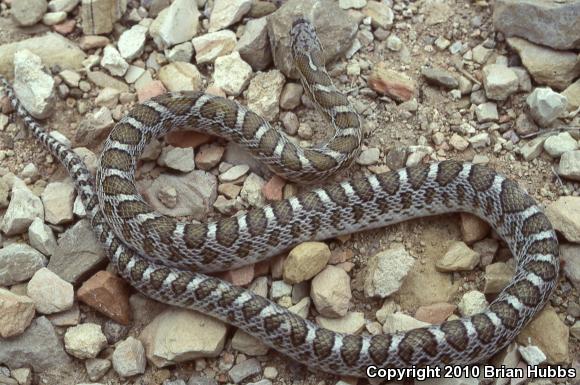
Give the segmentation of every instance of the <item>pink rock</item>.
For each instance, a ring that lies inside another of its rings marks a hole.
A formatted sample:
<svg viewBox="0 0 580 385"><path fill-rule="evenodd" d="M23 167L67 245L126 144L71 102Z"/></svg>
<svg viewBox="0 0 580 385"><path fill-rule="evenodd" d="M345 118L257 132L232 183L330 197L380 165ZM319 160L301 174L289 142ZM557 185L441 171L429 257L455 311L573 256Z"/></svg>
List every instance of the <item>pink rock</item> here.
<svg viewBox="0 0 580 385"><path fill-rule="evenodd" d="M354 252L350 249L340 250L342 249L336 249L331 251L331 255L329 260L329 264L337 264L349 261L353 258L354 254Z"/></svg>
<svg viewBox="0 0 580 385"><path fill-rule="evenodd" d="M71 19L55 25L53 27L54 31L63 35L66 35L74 31L75 25L76 27L76 21L73 19Z"/></svg>
<svg viewBox="0 0 580 385"><path fill-rule="evenodd" d="M254 275L255 268L253 264L251 265L243 266L243 267L225 272L223 278L228 281L237 286L244 286L250 284L254 278L255 274Z"/></svg>
<svg viewBox="0 0 580 385"><path fill-rule="evenodd" d="M168 133L165 137L167 143L176 147L190 147L195 148L210 141L212 137L208 135L196 132L190 131L177 131Z"/></svg>
<svg viewBox="0 0 580 385"><path fill-rule="evenodd" d="M450 315L456 310L456 306L452 304L442 302L430 305L422 306L418 308L415 314L415 319L425 322L433 324L439 324L447 320Z"/></svg>
<svg viewBox="0 0 580 385"><path fill-rule="evenodd" d="M158 80L150 82L144 87L137 90L137 93L139 102L142 102L156 96L166 93L167 91L162 82Z"/></svg>
<svg viewBox="0 0 580 385"><path fill-rule="evenodd" d="M278 201L282 200L283 196L283 189L286 183L286 181L280 177L275 175L262 187L262 192L266 199L270 201Z"/></svg>

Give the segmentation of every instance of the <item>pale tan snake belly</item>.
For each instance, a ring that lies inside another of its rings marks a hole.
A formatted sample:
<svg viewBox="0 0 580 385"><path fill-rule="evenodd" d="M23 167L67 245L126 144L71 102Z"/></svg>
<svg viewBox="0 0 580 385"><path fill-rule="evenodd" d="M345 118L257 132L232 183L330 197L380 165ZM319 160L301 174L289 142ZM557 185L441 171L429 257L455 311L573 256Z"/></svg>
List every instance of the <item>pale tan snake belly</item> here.
<svg viewBox="0 0 580 385"><path fill-rule="evenodd" d="M292 180L311 180L323 177L348 165L358 152L361 139L359 119L346 98L333 87L322 63L322 53L313 28L305 19L294 22L292 33L295 59L308 93L336 129L335 135L323 145L312 149L301 149L257 115L233 101L200 93L172 93L153 98L136 106L115 127L105 145L94 187L92 177L78 156L46 133L28 114L20 104L6 81L2 81L16 110L36 138L58 157L70 174L91 218L94 229L112 263L123 277L141 292L159 301L200 311L223 320L249 333L280 352L304 364L337 374L365 376L367 366L390 367L475 363L486 359L507 345L547 301L557 281L559 267L557 238L547 218L534 200L513 181L484 166L445 161L329 185L234 217L202 224L182 223L153 211L137 192L133 176L139 155L150 140L171 130L193 125L203 131L238 141L276 172ZM325 329L258 295L202 273L240 266L277 254L299 242L311 239L324 239L351 232L380 227L413 218L460 211L472 213L486 220L506 242L518 262L512 281L482 313L437 325L394 334L367 336L339 334Z"/></svg>

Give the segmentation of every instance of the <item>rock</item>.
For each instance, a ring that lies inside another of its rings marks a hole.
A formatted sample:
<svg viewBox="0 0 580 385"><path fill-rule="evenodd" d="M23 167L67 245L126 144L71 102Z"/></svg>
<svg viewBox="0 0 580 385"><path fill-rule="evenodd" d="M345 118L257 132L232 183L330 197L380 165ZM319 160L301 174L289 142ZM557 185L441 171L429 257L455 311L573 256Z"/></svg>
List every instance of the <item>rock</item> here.
<svg viewBox="0 0 580 385"><path fill-rule="evenodd" d="M479 123L483 123L495 121L499 121L499 115L497 109L497 103L488 102L487 103L483 103L477 106L475 110L477 119Z"/></svg>
<svg viewBox="0 0 580 385"><path fill-rule="evenodd" d="M0 229L5 235L10 236L20 234L26 231L36 217L44 221L44 208L41 199L34 195L20 179L15 178L12 188L12 194L10 202L0 225Z"/></svg>
<svg viewBox="0 0 580 385"><path fill-rule="evenodd" d="M220 182L233 182L237 180L247 174L250 169L248 165L244 164L239 164L241 165L236 165L230 168L226 171L224 173L220 174L218 178L219 178Z"/></svg>
<svg viewBox="0 0 580 385"><path fill-rule="evenodd" d="M166 55L167 59L171 62L191 62L193 55L193 46L191 42L187 41L173 47L167 51Z"/></svg>
<svg viewBox="0 0 580 385"><path fill-rule="evenodd" d="M551 306L547 306L537 315L532 320L520 333L516 338L517 342L524 346L531 344L538 347L544 352L547 357L547 362L552 365L569 363L569 346L568 348L569 332L568 327L561 321L557 314Z"/></svg>
<svg viewBox="0 0 580 385"><path fill-rule="evenodd" d="M261 356L267 354L269 350L269 347L265 345L258 339L238 329L235 333L233 337L231 342L232 348L245 354L252 356Z"/></svg>
<svg viewBox="0 0 580 385"><path fill-rule="evenodd" d="M508 37L517 36L531 41L538 44L561 50L580 48L580 32L574 26L574 15L580 14L580 3L572 2L532 1L501 0L494 4L493 13L493 23L496 30L500 31Z"/></svg>
<svg viewBox="0 0 580 385"><path fill-rule="evenodd" d="M33 301L29 297L17 295L5 289L0 288L0 338L6 338L13 337L22 334L30 324L34 317L35 313L35 306Z"/></svg>
<svg viewBox="0 0 580 385"><path fill-rule="evenodd" d="M21 26L31 26L35 24L42 19L43 15L47 12L48 5L46 0L32 0L27 2L17 1L12 4L11 10L14 20Z"/></svg>
<svg viewBox="0 0 580 385"><path fill-rule="evenodd" d="M454 75L447 71L439 68L425 67L421 67L421 73L426 79L428 83L433 85L442 87L448 89L453 89L458 88L459 84L458 81Z"/></svg>
<svg viewBox="0 0 580 385"><path fill-rule="evenodd" d="M252 358L237 364L232 367L228 372L230 379L236 384L251 376L261 373L261 366L258 360L254 358Z"/></svg>
<svg viewBox="0 0 580 385"><path fill-rule="evenodd" d="M176 0L168 7L162 10L155 19L149 28L149 33L159 48L166 48L192 39L198 33L199 25L199 17L201 16L196 3L188 0Z"/></svg>
<svg viewBox="0 0 580 385"><path fill-rule="evenodd" d="M106 337L109 344L113 345L120 341L126 337L130 330L130 326L120 324L113 320L108 319L103 326L103 331Z"/></svg>
<svg viewBox="0 0 580 385"><path fill-rule="evenodd" d="M215 0L209 21L209 32L213 32L228 27L241 20L242 17L250 11L252 0Z"/></svg>
<svg viewBox="0 0 580 385"><path fill-rule="evenodd" d="M83 33L86 35L93 35L106 34L112 31L114 22L118 20L121 16L116 12L121 10L116 0L82 0L81 14Z"/></svg>
<svg viewBox="0 0 580 385"><path fill-rule="evenodd" d="M472 50L473 57L473 61L477 63L482 65L486 63L489 58L492 54L494 49L490 49L486 47L482 44L480 44L475 47Z"/></svg>
<svg viewBox="0 0 580 385"><path fill-rule="evenodd" d="M580 150L565 152L561 157L558 169L558 174L563 177L572 180L580 181Z"/></svg>
<svg viewBox="0 0 580 385"><path fill-rule="evenodd" d="M329 317L342 317L347 313L351 297L350 278L344 270L335 266L325 266L327 267L312 279L311 292L311 297L317 310L322 316Z"/></svg>
<svg viewBox="0 0 580 385"><path fill-rule="evenodd" d="M543 148L543 144L546 138L540 136L530 141L525 143L519 148L519 152L522 154L523 158L527 161L532 160L538 157L541 153Z"/></svg>
<svg viewBox="0 0 580 385"><path fill-rule="evenodd" d="M436 304L422 306L418 308L415 314L415 319L424 322L431 324L440 324L447 320L454 312L457 306L447 303L434 303Z"/></svg>
<svg viewBox="0 0 580 385"><path fill-rule="evenodd" d="M194 155L194 151L192 147L184 148L175 148L170 146L164 148L158 160L158 164L180 172L189 172L195 170Z"/></svg>
<svg viewBox="0 0 580 385"><path fill-rule="evenodd" d="M39 252L26 244L22 243L13 243L0 248L0 286L10 286L29 279L34 275L34 273L45 266L47 262L46 258Z"/></svg>
<svg viewBox="0 0 580 385"><path fill-rule="evenodd" d="M111 366L111 362L107 359L94 358L85 360L85 367L90 380L93 381L97 381L101 378L107 373Z"/></svg>
<svg viewBox="0 0 580 385"><path fill-rule="evenodd" d="M304 91L302 85L297 83L285 83L284 87L280 96L280 107L286 110L291 110L299 106L303 92Z"/></svg>
<svg viewBox="0 0 580 385"><path fill-rule="evenodd" d="M83 117L75 134L74 141L77 146L87 146L93 144L97 138L100 138L108 133L115 123L112 117L111 111L106 107L102 107L88 114Z"/></svg>
<svg viewBox="0 0 580 385"><path fill-rule="evenodd" d="M46 314L52 314L68 310L73 306L74 298L74 290L72 285L58 276L47 268L40 268L34 275L28 283L27 288L27 295L34 301L36 309L39 313Z"/></svg>
<svg viewBox="0 0 580 385"><path fill-rule="evenodd" d="M298 245L291 250L284 263L283 277L285 281L291 284L299 283L310 279L320 272L327 264L331 255L330 250L327 244L323 242L305 242Z"/></svg>
<svg viewBox="0 0 580 385"><path fill-rule="evenodd" d="M515 125L515 130L518 135L524 136L533 133L538 132L539 128L532 119L527 113L523 112L517 117Z"/></svg>
<svg viewBox="0 0 580 385"><path fill-rule="evenodd" d="M462 152L462 151L466 150L469 145L469 143L466 139L459 135L455 133L454 133L449 140L449 144L455 149L458 151Z"/></svg>
<svg viewBox="0 0 580 385"><path fill-rule="evenodd" d="M195 65L183 62L173 62L175 63L170 63L160 68L159 73L159 78L167 90L174 92L183 91L200 91L203 83L203 77Z"/></svg>
<svg viewBox="0 0 580 385"><path fill-rule="evenodd" d="M506 287L512 278L514 273L514 269L506 263L502 262L498 262L486 266L485 273L485 286L483 290L485 294L497 294Z"/></svg>
<svg viewBox="0 0 580 385"><path fill-rule="evenodd" d="M147 33L147 28L138 24L125 31L121 34L117 43L120 55L127 61L131 61L139 57L143 53L145 45Z"/></svg>
<svg viewBox="0 0 580 385"><path fill-rule="evenodd" d="M420 9L421 14L426 15L425 23L429 26L447 22L452 16L452 10L450 4L445 1L441 0L426 0Z"/></svg>
<svg viewBox="0 0 580 385"><path fill-rule="evenodd" d="M244 31L237 44L236 48L243 60L250 64L254 71L259 71L266 69L272 63L272 54L268 37L267 22L266 18L248 20L245 26Z"/></svg>
<svg viewBox="0 0 580 385"><path fill-rule="evenodd" d="M26 48L14 54L14 79L13 86L16 96L28 112L34 117L38 119L44 119L50 116L54 111L56 94L55 91L55 83L53 78L43 71L41 58Z"/></svg>
<svg viewBox="0 0 580 385"><path fill-rule="evenodd" d="M146 189L144 194L153 207L164 215L175 216L191 216L196 219L200 220L205 218L217 196L217 181L213 175L205 171L195 170L189 173L181 175L162 174ZM164 197L163 191L167 192L167 187L173 187L175 190L175 206L169 207L161 202Z"/></svg>
<svg viewBox="0 0 580 385"><path fill-rule="evenodd" d="M407 101L412 99L415 93L416 86L414 81L405 74L395 71L389 69L386 62L381 62L374 66L369 76L367 81L370 87L375 91L393 98L397 101L402 102Z"/></svg>
<svg viewBox="0 0 580 385"><path fill-rule="evenodd" d="M196 154L194 159L197 167L203 170L209 170L218 165L221 160L225 150L224 147L220 146L216 144L203 145Z"/></svg>
<svg viewBox="0 0 580 385"><path fill-rule="evenodd" d="M115 372L122 377L128 377L143 373L145 372L146 362L145 350L141 341L132 337L129 337L117 345L112 355L112 362Z"/></svg>
<svg viewBox="0 0 580 385"><path fill-rule="evenodd" d="M52 224L57 225L70 222L73 218L73 205L75 197L75 191L73 183L51 182L45 188L41 195L42 202L44 206L45 216L46 221Z"/></svg>
<svg viewBox="0 0 580 385"><path fill-rule="evenodd" d="M465 243L470 244L483 239L489 234L490 228L489 224L484 221L478 217L474 215L465 213L460 213L460 221L462 238Z"/></svg>
<svg viewBox="0 0 580 385"><path fill-rule="evenodd" d="M565 113L566 109L567 101L565 97L553 91L549 88L537 88L526 98L526 102L529 107L531 116L540 126L544 127L548 126Z"/></svg>
<svg viewBox="0 0 580 385"><path fill-rule="evenodd" d="M579 59L575 53L571 52L555 50L534 44L520 38L512 37L507 39L508 44L519 54L523 64L537 83L548 86L557 90L562 90L569 86L580 73Z"/></svg>
<svg viewBox="0 0 580 385"><path fill-rule="evenodd" d="M292 291L292 286L284 281L278 280L280 281L273 281L271 285L270 292L270 298L274 300L276 300L286 296L290 296L290 295Z"/></svg>
<svg viewBox="0 0 580 385"><path fill-rule="evenodd" d="M129 88L126 83L115 78L101 71L88 71L87 74L87 78L93 83L99 87L104 88L113 88L121 91L122 92L128 92Z"/></svg>
<svg viewBox="0 0 580 385"><path fill-rule="evenodd" d="M104 48L103 55L100 65L107 70L111 75L116 76L122 76L128 71L129 65L114 46L109 45Z"/></svg>
<svg viewBox="0 0 580 385"><path fill-rule="evenodd" d="M311 302L310 297L306 296L299 301L294 305L288 308L288 310L300 316L305 319L308 318ZM297 285L298 287L301 285Z"/></svg>
<svg viewBox="0 0 580 385"><path fill-rule="evenodd" d="M367 166L375 164L379 161L380 154L380 150L378 148L374 147L375 148L369 148L365 150L362 151L356 161L359 165Z"/></svg>
<svg viewBox="0 0 580 385"><path fill-rule="evenodd" d="M418 320L408 315L401 313L395 313L386 316L383 325L383 333L395 333L401 331L407 331L409 330L427 326L430 326L430 324Z"/></svg>
<svg viewBox="0 0 580 385"><path fill-rule="evenodd" d="M545 212L555 229L563 234L566 239L571 242L580 242L580 197L565 196L560 198L556 201L548 205Z"/></svg>
<svg viewBox="0 0 580 385"><path fill-rule="evenodd" d="M362 11L364 15L371 18L371 25L375 28L379 28L388 29L392 26L394 18L394 14L392 10L387 3L371 0L369 0L365 6Z"/></svg>
<svg viewBox="0 0 580 385"><path fill-rule="evenodd" d="M128 297L128 288L124 280L113 274L107 271L99 271L89 279L83 283L77 292L77 296L78 300L108 317L124 325L130 324L131 316L131 312Z"/></svg>
<svg viewBox="0 0 580 385"><path fill-rule="evenodd" d="M269 201L278 201L282 200L284 195L283 192L286 185L286 181L282 178L277 175L275 175L267 181L263 188L262 191L263 196Z"/></svg>
<svg viewBox="0 0 580 385"><path fill-rule="evenodd" d="M561 94L562 96L566 97L568 103L567 107L568 111L572 111L578 109L580 106L580 78L566 88Z"/></svg>
<svg viewBox="0 0 580 385"><path fill-rule="evenodd" d="M14 68L13 61L15 53L19 51L28 50L39 56L46 67L51 67L57 64L62 69L80 69L83 67L82 63L86 56L84 52L76 46L76 44L57 33L47 33L45 35L31 38L12 43L0 45L0 72L9 76L13 75Z"/></svg>
<svg viewBox="0 0 580 385"><path fill-rule="evenodd" d="M567 245L560 245L560 257L563 263L563 272L565 275L576 288L578 290L580 287L580 245L569 244Z"/></svg>
<svg viewBox="0 0 580 385"><path fill-rule="evenodd" d="M536 346L530 345L525 347L523 346L518 346L518 351L521 355L524 360L530 365L537 366L545 362L546 358L545 354Z"/></svg>
<svg viewBox="0 0 580 385"><path fill-rule="evenodd" d="M101 329L100 325L92 323L84 323L67 329L64 336L65 350L70 354L80 359L95 358L101 350L107 346L107 340Z"/></svg>
<svg viewBox="0 0 580 385"><path fill-rule="evenodd" d="M245 179L242 188L240 192L240 197L254 207L261 207L265 205L265 199L262 193L262 191L266 183L266 181L256 174L252 173Z"/></svg>
<svg viewBox="0 0 580 385"><path fill-rule="evenodd" d="M74 303L72 308L66 311L46 316L54 326L74 326L80 324L80 311L77 303Z"/></svg>
<svg viewBox="0 0 580 385"><path fill-rule="evenodd" d="M511 69L503 65L497 64L491 64L483 67L483 82L487 98L495 100L505 100L512 94L518 91L519 85L519 80L515 72Z"/></svg>
<svg viewBox="0 0 580 385"><path fill-rule="evenodd" d="M32 383L32 372L30 368L20 368L16 369L12 369L11 372L11 376L16 380L19 385L31 385Z"/></svg>
<svg viewBox="0 0 580 385"><path fill-rule="evenodd" d="M195 38L191 41L195 50L196 56L196 63L199 64L210 63L214 62L216 58L229 54L234 51L236 44L236 37L235 33L229 30L223 30L216 32L208 33Z"/></svg>
<svg viewBox="0 0 580 385"><path fill-rule="evenodd" d="M544 148L549 155L554 158L558 158L566 152L571 151L578 149L579 145L576 139L575 139L567 132L564 132L548 137L544 143Z"/></svg>
<svg viewBox="0 0 580 385"><path fill-rule="evenodd" d="M306 15L313 21L319 38L325 50L325 59L327 63L332 61L348 50L354 41L358 27L356 22L344 11L339 7L337 2L332 0L289 0L274 13L268 17L268 32L275 66L287 76L296 79L299 75L294 67L290 47L290 39L287 32L291 30L292 24L296 17Z"/></svg>
<svg viewBox="0 0 580 385"><path fill-rule="evenodd" d="M247 95L248 103L248 108L256 113L265 119L269 121L273 120L279 113L279 102L281 93L285 82L285 78L279 70L272 70L271 71L258 73L249 83Z"/></svg>
<svg viewBox="0 0 580 385"><path fill-rule="evenodd" d="M58 245L47 267L52 271L65 280L74 284L82 277L86 276L87 273L103 263L106 259L102 246L96 238L89 221L85 219L79 221L74 225L63 233L58 240Z"/></svg>
<svg viewBox="0 0 580 385"><path fill-rule="evenodd" d="M386 45L388 49L392 51L397 52L401 50L403 46L403 44L400 38L395 35L389 35L389 36L386 41Z"/></svg>
<svg viewBox="0 0 580 385"><path fill-rule="evenodd" d="M490 145L491 141L489 133L485 132L484 132L477 134L469 138L468 141L474 149L482 148L487 146Z"/></svg>
<svg viewBox="0 0 580 385"><path fill-rule="evenodd" d="M415 259L410 256L402 244L395 244L390 248L372 256L367 263L367 271L364 280L364 289L366 297L372 297L376 296L384 298L390 295L398 290L409 271L415 263Z"/></svg>
<svg viewBox="0 0 580 385"><path fill-rule="evenodd" d="M64 350L61 342L54 328L50 322L46 317L42 316L33 320L29 327L19 336L7 339L3 339L0 345L0 362L13 368L30 367L36 372L40 373L58 368L60 373L66 373L71 367L71 360Z"/></svg>
<svg viewBox="0 0 580 385"><path fill-rule="evenodd" d="M459 303L458 308L462 316L470 316L483 311L487 306L488 304L484 294L476 290L472 290L464 294Z"/></svg>
<svg viewBox="0 0 580 385"><path fill-rule="evenodd" d="M444 272L463 271L471 271L480 263L480 255L469 247L464 242L458 241L453 241L444 255L436 262L436 268L440 271Z"/></svg>
<svg viewBox="0 0 580 385"><path fill-rule="evenodd" d="M199 357L215 357L222 351L225 341L227 329L223 323L213 318L192 311L175 308L170 308L158 315L142 332L139 338L145 346L147 358L157 367L162 367L185 361L189 361Z"/></svg>
<svg viewBox="0 0 580 385"><path fill-rule="evenodd" d="M352 334L356 334L363 330L365 323L364 313L360 312L348 312L345 316L338 318L329 318L321 316L317 316L316 320L319 325L327 329L340 333Z"/></svg>
<svg viewBox="0 0 580 385"><path fill-rule="evenodd" d="M219 57L215 60L215 64L213 77L215 86L220 88L229 95L237 96L245 89L249 82L252 72L252 68L249 64L242 60L238 52L234 51L231 54Z"/></svg>

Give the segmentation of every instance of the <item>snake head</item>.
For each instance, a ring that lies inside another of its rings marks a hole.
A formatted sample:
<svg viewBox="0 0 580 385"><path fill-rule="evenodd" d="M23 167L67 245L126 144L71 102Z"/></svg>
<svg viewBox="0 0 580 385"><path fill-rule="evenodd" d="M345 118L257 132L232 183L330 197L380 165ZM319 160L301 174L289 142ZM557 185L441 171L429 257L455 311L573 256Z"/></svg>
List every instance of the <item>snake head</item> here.
<svg viewBox="0 0 580 385"><path fill-rule="evenodd" d="M292 50L294 56L306 55L322 51L322 46L317 36L315 26L305 17L301 16L294 20L290 33Z"/></svg>

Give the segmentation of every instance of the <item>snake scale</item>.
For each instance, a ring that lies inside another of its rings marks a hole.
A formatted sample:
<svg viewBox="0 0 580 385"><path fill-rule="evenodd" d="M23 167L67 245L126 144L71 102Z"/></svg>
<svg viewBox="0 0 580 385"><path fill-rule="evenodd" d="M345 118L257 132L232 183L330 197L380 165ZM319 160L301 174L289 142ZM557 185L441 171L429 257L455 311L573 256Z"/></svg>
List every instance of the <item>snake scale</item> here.
<svg viewBox="0 0 580 385"><path fill-rule="evenodd" d="M150 140L173 129L193 126L197 130L239 142L274 171L290 180L309 181L322 178L349 165L358 153L361 140L360 119L347 100L334 86L324 67L322 47L310 22L300 17L292 25L291 34L294 59L307 93L336 130L334 135L322 145L307 149L296 146L259 116L232 100L195 92L168 93L137 104L115 127L106 141L95 180L77 155L52 137L30 116L15 96L7 80L2 81L15 110L32 133L68 170L83 201L97 236L118 273L144 294L159 301L203 312L238 327L282 353L309 366L336 374L364 376L369 365L387 368L481 362L506 346L544 305L556 285L559 267L557 238L549 221L535 201L513 181L484 166L452 161L444 161L336 183L225 219L201 224L183 223L155 212L138 193L133 179L139 155ZM202 273L240 266L274 255L303 240L324 239L351 232L381 227L409 219L451 212L469 212L485 219L506 242L517 261L517 269L509 284L482 313L410 331L381 335L347 335L329 331L252 292Z"/></svg>

